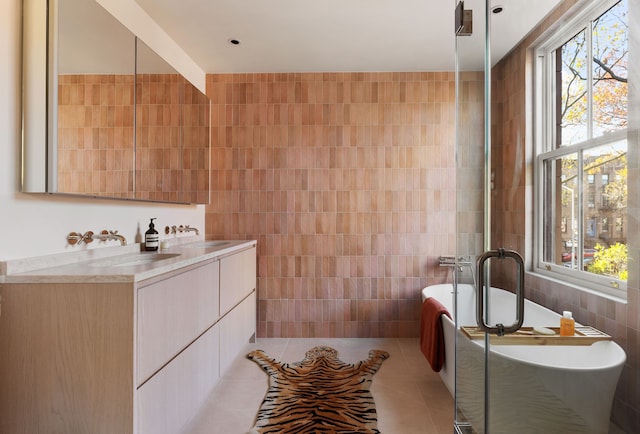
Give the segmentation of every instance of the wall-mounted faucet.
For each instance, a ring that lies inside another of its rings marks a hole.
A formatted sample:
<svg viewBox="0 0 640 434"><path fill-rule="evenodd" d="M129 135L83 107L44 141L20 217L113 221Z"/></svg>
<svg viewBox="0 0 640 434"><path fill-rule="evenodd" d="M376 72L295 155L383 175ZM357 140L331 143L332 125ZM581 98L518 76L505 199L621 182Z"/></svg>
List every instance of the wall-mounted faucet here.
<svg viewBox="0 0 640 434"><path fill-rule="evenodd" d="M459 271L462 271L462 267L465 266L471 267L473 264L469 257L460 256L456 258L455 256L439 256L439 267L457 267Z"/></svg>
<svg viewBox="0 0 640 434"><path fill-rule="evenodd" d="M199 235L199 230L196 228L192 228L188 225L185 226L180 226L179 229L179 231L181 227L182 228L181 232L191 232L191 231L195 232L196 235Z"/></svg>
<svg viewBox="0 0 640 434"><path fill-rule="evenodd" d="M168 234L173 234L187 232L195 232L196 235L199 235L199 231L197 228L193 228L188 225L185 226L181 225L177 227L178 226L172 225L174 226L165 226L165 234L170 235Z"/></svg>
<svg viewBox="0 0 640 434"><path fill-rule="evenodd" d="M91 237L94 241L96 239L101 241L116 240L120 241L120 244L123 246L127 245L126 238L122 235L118 234L117 231L110 231L104 230L99 234L94 234L92 233Z"/></svg>
<svg viewBox="0 0 640 434"><path fill-rule="evenodd" d="M83 234L76 232L70 232L67 237L67 240L70 245L81 244L83 243L88 244L95 240L106 241L111 240L115 240L119 241L122 246L128 245L126 239L123 235L119 235L116 231L110 231L104 230L99 233L101 234L96 234L92 231L88 231Z"/></svg>
<svg viewBox="0 0 640 434"><path fill-rule="evenodd" d="M470 271L473 282L475 288L475 273L474 264L472 261L470 256L443 256L445 255L439 257L439 267L452 267L452 274L454 281L459 275L463 273L463 268L467 267Z"/></svg>

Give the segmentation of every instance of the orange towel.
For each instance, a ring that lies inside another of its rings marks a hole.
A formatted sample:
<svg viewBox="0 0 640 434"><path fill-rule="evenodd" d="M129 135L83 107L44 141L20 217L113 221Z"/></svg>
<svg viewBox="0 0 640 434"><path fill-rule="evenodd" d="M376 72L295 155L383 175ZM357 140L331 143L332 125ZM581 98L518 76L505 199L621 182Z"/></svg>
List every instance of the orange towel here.
<svg viewBox="0 0 640 434"><path fill-rule="evenodd" d="M423 353L434 371L439 372L444 364L445 356L445 347L443 326L440 318L443 313L451 319L451 316L447 309L435 298L429 297L423 302L421 318L420 345Z"/></svg>

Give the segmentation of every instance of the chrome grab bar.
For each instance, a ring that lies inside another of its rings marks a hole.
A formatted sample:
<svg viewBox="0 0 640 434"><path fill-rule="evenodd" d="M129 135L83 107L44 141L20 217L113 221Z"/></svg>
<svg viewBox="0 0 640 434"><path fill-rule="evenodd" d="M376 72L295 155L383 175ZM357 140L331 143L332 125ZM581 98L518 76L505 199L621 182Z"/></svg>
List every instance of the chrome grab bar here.
<svg viewBox="0 0 640 434"><path fill-rule="evenodd" d="M479 329L488 333L495 334L501 336L507 333L513 333L520 329L523 323L524 317L524 265L522 257L517 252L500 248L501 249L487 251L480 255L477 260L477 274L478 278L476 302L477 311L476 312L476 319ZM505 326L500 323L493 327L486 325L484 315L484 291L485 283L484 270L485 262L492 258L500 258L498 259L512 258L516 263L518 267L518 282L516 290L517 305L516 322L509 326Z"/></svg>

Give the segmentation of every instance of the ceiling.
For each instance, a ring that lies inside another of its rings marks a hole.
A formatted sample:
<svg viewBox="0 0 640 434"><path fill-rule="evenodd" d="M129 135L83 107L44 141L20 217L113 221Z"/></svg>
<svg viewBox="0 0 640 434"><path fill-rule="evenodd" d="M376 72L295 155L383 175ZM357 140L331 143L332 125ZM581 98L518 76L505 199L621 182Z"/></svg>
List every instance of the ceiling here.
<svg viewBox="0 0 640 434"><path fill-rule="evenodd" d="M387 71L449 71L455 68L454 7L457 0L172 0L135 0L206 73L261 72ZM493 0L492 7L499 3L504 9L502 13L492 16L492 58L494 63L506 53L558 4L560 0ZM482 68L483 61L485 0L465 0L465 8L474 10L474 35L459 42L466 69ZM238 45L229 44L230 39L240 40Z"/></svg>
<svg viewBox="0 0 640 434"><path fill-rule="evenodd" d="M136 39L133 33L96 2L91 0L58 0L57 45L57 68L59 74L133 74L136 69L140 73L176 73L175 69L141 41Z"/></svg>

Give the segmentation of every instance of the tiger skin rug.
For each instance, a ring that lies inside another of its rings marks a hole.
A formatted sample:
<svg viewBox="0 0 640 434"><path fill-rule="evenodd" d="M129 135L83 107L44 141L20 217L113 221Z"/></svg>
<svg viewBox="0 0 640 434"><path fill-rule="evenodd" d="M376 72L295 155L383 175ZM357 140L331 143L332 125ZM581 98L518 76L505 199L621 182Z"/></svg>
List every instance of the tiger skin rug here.
<svg viewBox="0 0 640 434"><path fill-rule="evenodd" d="M389 357L389 353L381 350L370 350L367 359L353 364L347 364L338 359L336 349L324 346L317 346L307 352L304 360L292 364L279 362L269 357L261 350L252 351L246 356L261 367L269 376L269 386L258 413L254 427L249 432L250 434L263 433L381 433L377 428L377 416L374 400L370 390L373 375L378 371L383 361Z"/></svg>

